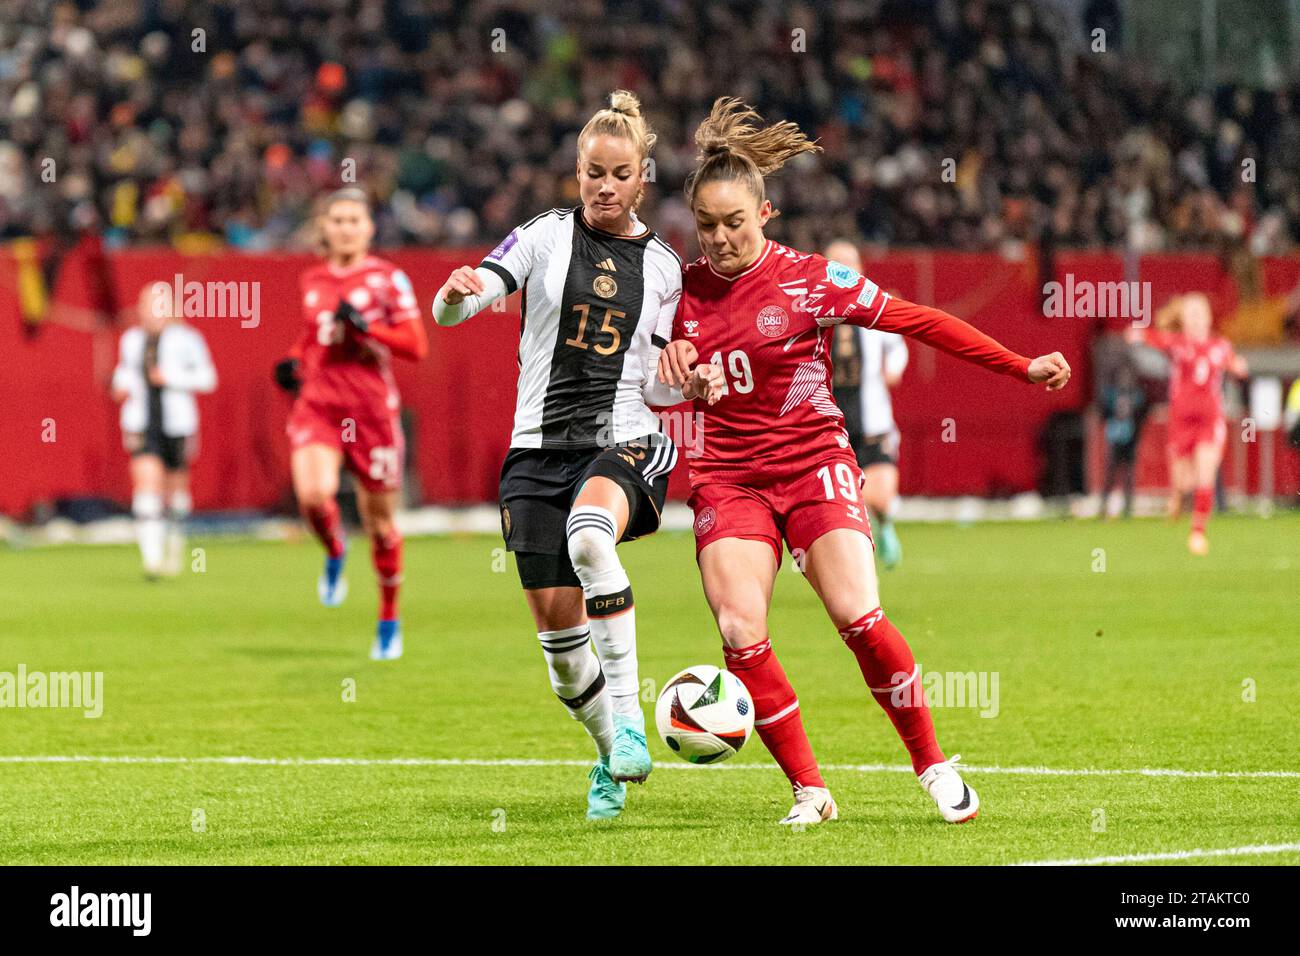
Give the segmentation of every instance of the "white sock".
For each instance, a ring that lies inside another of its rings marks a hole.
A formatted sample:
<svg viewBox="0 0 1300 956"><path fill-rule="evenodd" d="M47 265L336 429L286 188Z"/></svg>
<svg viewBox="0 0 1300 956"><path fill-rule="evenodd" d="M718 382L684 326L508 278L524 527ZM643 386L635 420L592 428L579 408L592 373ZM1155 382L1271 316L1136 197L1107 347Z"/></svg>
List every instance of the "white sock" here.
<svg viewBox="0 0 1300 956"><path fill-rule="evenodd" d="M135 519L138 543L144 568L147 574L160 574L163 568L166 526L162 516L162 497L152 492L136 492L133 497L132 510Z"/></svg>
<svg viewBox="0 0 1300 956"><path fill-rule="evenodd" d="M635 613L630 583L616 552L616 518L609 510L594 506L582 506L572 510L566 526L570 559L582 584L592 638L611 694L614 713L628 717L640 717L638 667L636 652Z"/></svg>
<svg viewBox="0 0 1300 956"><path fill-rule="evenodd" d="M183 566L185 543L184 524L190 515L192 507L191 495L187 491L176 491L171 496L169 506L169 518L166 551L166 565L169 573L179 574Z"/></svg>
<svg viewBox="0 0 1300 956"><path fill-rule="evenodd" d="M606 690L606 680L597 657L589 649L590 633L586 624L566 629L539 632L538 636L547 665L553 690L575 719L582 723L594 741L600 756L608 756L612 749L613 729L610 696Z"/></svg>

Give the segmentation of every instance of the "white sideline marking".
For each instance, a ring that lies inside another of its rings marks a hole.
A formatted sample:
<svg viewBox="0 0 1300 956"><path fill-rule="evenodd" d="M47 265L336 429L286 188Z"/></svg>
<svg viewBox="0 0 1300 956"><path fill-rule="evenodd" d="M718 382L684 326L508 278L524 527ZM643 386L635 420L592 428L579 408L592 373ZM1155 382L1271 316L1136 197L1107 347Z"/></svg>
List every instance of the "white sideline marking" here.
<svg viewBox="0 0 1300 956"><path fill-rule="evenodd" d="M1181 860L1209 857L1260 855L1295 851L1300 853L1300 842L1286 844L1269 844L1216 849L1196 849L1183 851L1095 857L1083 859L1036 861L1010 864L1014 866L1075 866Z"/></svg>
<svg viewBox="0 0 1300 956"><path fill-rule="evenodd" d="M0 755L0 763L193 764L272 766L405 766L428 767L589 767L592 761L580 760L507 758L359 758L337 757L307 758L297 757L207 756L60 755ZM1070 769L1039 767L980 767L962 763L959 768L963 772L1031 776L1135 776L1216 779L1300 778L1300 771L1275 770L1245 771L1191 770L1162 768L1106 769ZM727 763L699 766L683 762L659 763L656 768L683 770L771 770L774 765L763 763ZM872 773L885 772L914 773L911 766L878 764L822 764L822 769L826 771Z"/></svg>

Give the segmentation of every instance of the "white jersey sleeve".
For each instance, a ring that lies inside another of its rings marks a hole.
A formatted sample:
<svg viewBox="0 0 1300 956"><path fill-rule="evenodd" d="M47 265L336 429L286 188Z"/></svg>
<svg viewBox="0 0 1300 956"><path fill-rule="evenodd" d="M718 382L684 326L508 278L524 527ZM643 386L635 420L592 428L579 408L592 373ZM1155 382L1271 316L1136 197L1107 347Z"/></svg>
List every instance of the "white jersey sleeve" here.
<svg viewBox="0 0 1300 956"><path fill-rule="evenodd" d="M882 341L883 363L884 373L887 378L895 378L901 375L906 368L908 363L909 354L905 338L897 333L880 333L883 337Z"/></svg>
<svg viewBox="0 0 1300 956"><path fill-rule="evenodd" d="M651 348L647 351L645 381L642 391L645 404L655 406L671 406L685 401L681 389L659 382L657 375L659 357L671 338L673 326L682 291L680 269L677 274L666 277L665 291L660 301L655 327L651 337Z"/></svg>
<svg viewBox="0 0 1300 956"><path fill-rule="evenodd" d="M212 393L217 388L217 374L204 338L196 329L188 326L176 326L179 345L174 366L167 378L167 387L181 391L202 394Z"/></svg>
<svg viewBox="0 0 1300 956"><path fill-rule="evenodd" d="M505 282L498 274L483 267L479 267L473 270L483 283L484 291L477 295L466 296L460 303L453 305L448 303L439 295L435 296L432 311L433 318L439 326L452 327L477 314L509 294Z"/></svg>
<svg viewBox="0 0 1300 956"><path fill-rule="evenodd" d="M433 306L433 317L440 326L457 325L498 301L525 287L538 259L539 249L544 249L548 236L549 216L543 214L514 229L488 254L474 271L484 285L484 292L475 296L468 296L457 305L450 305L436 295Z"/></svg>

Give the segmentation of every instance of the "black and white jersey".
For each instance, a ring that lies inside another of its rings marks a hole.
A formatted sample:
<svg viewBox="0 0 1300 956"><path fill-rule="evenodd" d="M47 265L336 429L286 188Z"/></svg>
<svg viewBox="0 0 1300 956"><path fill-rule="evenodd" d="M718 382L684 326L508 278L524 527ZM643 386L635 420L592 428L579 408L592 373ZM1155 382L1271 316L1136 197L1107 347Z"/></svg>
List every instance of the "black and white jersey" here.
<svg viewBox="0 0 1300 956"><path fill-rule="evenodd" d="M681 291L682 264L671 248L648 229L634 238L617 237L594 229L584 221L580 208L550 210L513 230L483 261L479 268L500 277L506 295L522 289L518 393L511 447L565 449L606 447L661 430L658 420L645 404L643 389L655 374L658 355L669 338Z"/></svg>

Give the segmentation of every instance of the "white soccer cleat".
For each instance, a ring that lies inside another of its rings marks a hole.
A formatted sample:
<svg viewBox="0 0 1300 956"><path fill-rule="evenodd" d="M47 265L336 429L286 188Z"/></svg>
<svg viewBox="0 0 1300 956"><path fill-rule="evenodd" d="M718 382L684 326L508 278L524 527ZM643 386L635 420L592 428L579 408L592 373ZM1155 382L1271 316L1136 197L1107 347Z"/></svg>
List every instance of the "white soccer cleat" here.
<svg viewBox="0 0 1300 956"><path fill-rule="evenodd" d="M377 627L376 638L371 647L370 660L380 661L395 660L401 658L403 654L403 646L402 633L399 620L379 620Z"/></svg>
<svg viewBox="0 0 1300 956"><path fill-rule="evenodd" d="M340 573L331 580L329 574L324 572L318 578L317 586L320 603L324 606L332 608L340 606L346 598L348 593L348 585L347 578Z"/></svg>
<svg viewBox="0 0 1300 956"><path fill-rule="evenodd" d="M162 572L169 577L178 577L183 569L183 560L185 549L185 538L177 531L171 531L168 535L166 547L166 557Z"/></svg>
<svg viewBox="0 0 1300 956"><path fill-rule="evenodd" d="M979 811L979 800L976 792L963 781L955 766L961 758L959 754L950 759L931 765L918 778L921 785L936 803L944 820L949 823L961 823L974 818Z"/></svg>
<svg viewBox="0 0 1300 956"><path fill-rule="evenodd" d="M795 803L786 817L778 822L782 825L800 825L815 824L837 819L838 810L828 788L802 787L795 785Z"/></svg>

